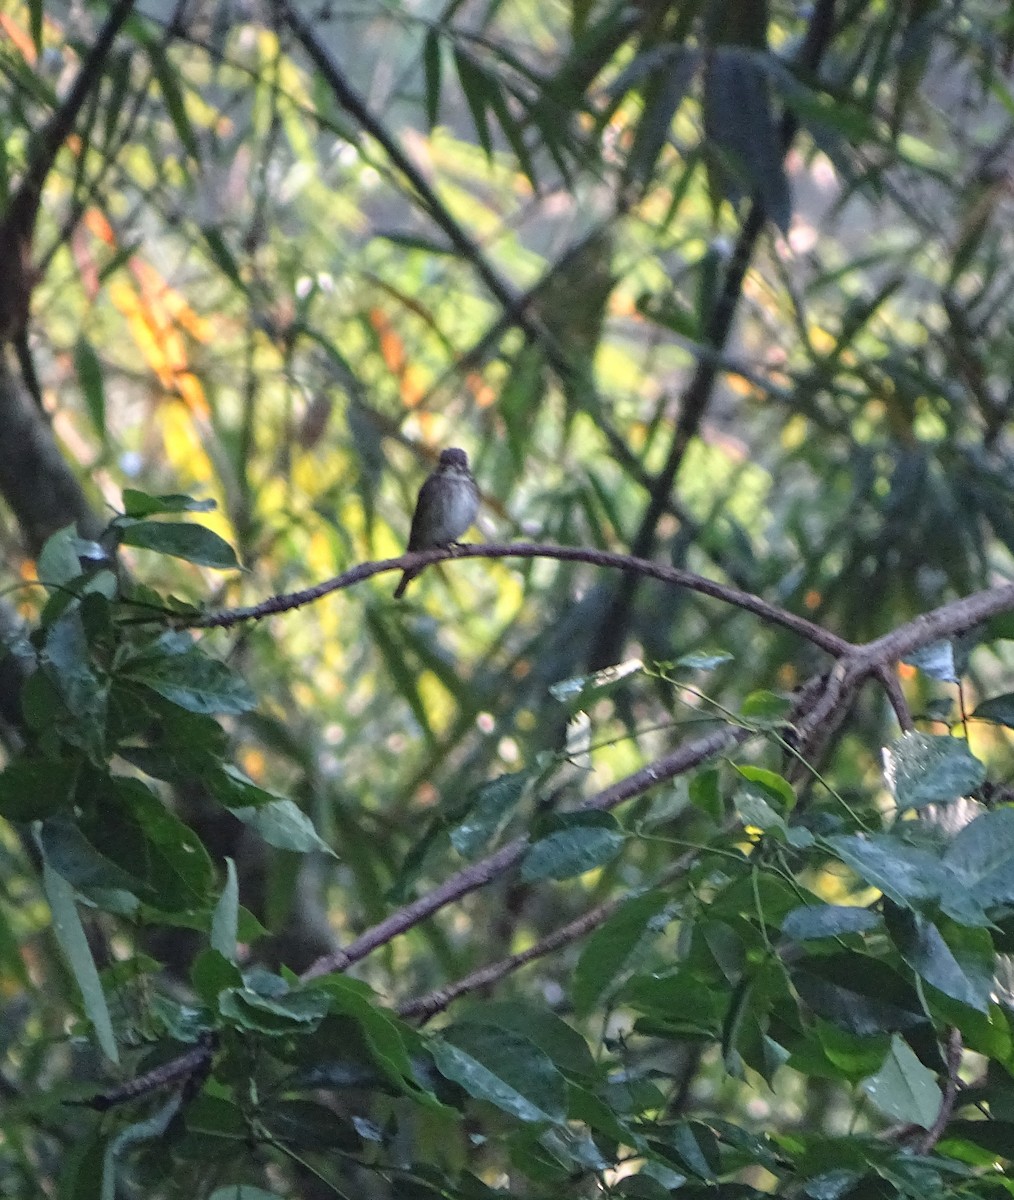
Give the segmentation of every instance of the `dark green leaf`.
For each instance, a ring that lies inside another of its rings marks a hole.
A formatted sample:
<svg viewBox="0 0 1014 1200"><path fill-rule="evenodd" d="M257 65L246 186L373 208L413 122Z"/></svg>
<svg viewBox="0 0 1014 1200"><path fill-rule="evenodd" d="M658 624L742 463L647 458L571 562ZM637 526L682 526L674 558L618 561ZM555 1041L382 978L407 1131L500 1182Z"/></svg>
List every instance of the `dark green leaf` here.
<svg viewBox="0 0 1014 1200"><path fill-rule="evenodd" d="M734 201L745 192L754 192L760 197L766 215L784 234L788 233L792 212L792 199L782 160L783 151L772 113L764 57L753 50L727 45L714 49L707 60L704 97L705 125L709 138L724 151L728 195Z"/></svg>
<svg viewBox="0 0 1014 1200"><path fill-rule="evenodd" d="M222 1015L235 1021L240 1027L272 1035L312 1031L328 1010L328 998L321 990L308 989L276 997L263 996L248 987L226 989L219 997L219 1009Z"/></svg>
<svg viewBox="0 0 1014 1200"><path fill-rule="evenodd" d="M442 67L440 34L437 29L431 28L426 31L423 49L423 56L427 120L431 130L436 124L439 113Z"/></svg>
<svg viewBox="0 0 1014 1200"><path fill-rule="evenodd" d="M489 80L485 72L469 54L455 45L453 56L461 87L472 116L479 142L488 157L492 157L492 144L487 109L492 88L496 86L495 82Z"/></svg>
<svg viewBox="0 0 1014 1200"><path fill-rule="evenodd" d="M224 713L236 714L248 711L255 706L256 700L248 686L223 663L208 656L192 644L188 652L134 660L124 667L121 677L141 684L189 712L200 714Z"/></svg>
<svg viewBox="0 0 1014 1200"><path fill-rule="evenodd" d="M247 291L246 286L235 258L220 230L213 226L207 225L202 227L202 234L212 259L234 285L243 292Z"/></svg>
<svg viewBox="0 0 1014 1200"><path fill-rule="evenodd" d="M467 813L450 832L450 840L457 852L467 859L473 857L483 849L512 814L524 794L531 777L529 772L524 771L502 775L481 786L469 804Z"/></svg>
<svg viewBox="0 0 1014 1200"><path fill-rule="evenodd" d="M560 1122L566 1117L566 1086L563 1076L557 1071L548 1055L525 1038L510 1031L468 1023L448 1026L430 1045L438 1070L447 1078L457 1083L472 1096L489 1102L523 1121L532 1122Z"/></svg>
<svg viewBox="0 0 1014 1200"><path fill-rule="evenodd" d="M921 1002L914 989L885 964L867 955L841 954L829 958L804 960L792 970L792 981L802 1000L812 1011L840 1028L862 1037L916 1027L927 1022Z"/></svg>
<svg viewBox="0 0 1014 1200"><path fill-rule="evenodd" d="M937 924L919 915L891 907L887 913L887 927L904 960L928 983L946 995L983 1013L988 1011L990 996L993 989L993 969L995 954L990 936L985 929L971 929L954 926L945 927L948 934L947 941Z"/></svg>
<svg viewBox="0 0 1014 1200"><path fill-rule="evenodd" d="M125 488L122 493L122 501L126 515L131 518L138 519L149 516L185 512L202 512L211 511L216 508L216 502L210 499L198 500L184 494L172 494L153 496L135 489Z"/></svg>
<svg viewBox="0 0 1014 1200"><path fill-rule="evenodd" d="M253 829L269 844L278 848L304 853L317 850L333 856L333 851L318 835L310 819L291 800L281 799L256 807L237 807L229 809L235 817Z"/></svg>
<svg viewBox="0 0 1014 1200"><path fill-rule="evenodd" d="M64 763L42 759L32 759L19 757L10 762L0 775L0 815L8 820L25 822L48 817L70 805L79 767L75 764Z"/></svg>
<svg viewBox="0 0 1014 1200"><path fill-rule="evenodd" d="M522 878L530 882L545 879L566 879L603 865L613 859L621 851L626 836L617 823L609 814L575 814L575 819L565 827L558 829L533 844L526 853L521 868Z"/></svg>
<svg viewBox="0 0 1014 1200"><path fill-rule="evenodd" d="M206 949L199 954L191 967L190 978L194 990L203 1002L214 1011L218 1011L219 995L228 989L242 987L242 977L237 965L216 949Z"/></svg>
<svg viewBox="0 0 1014 1200"><path fill-rule="evenodd" d="M170 61L159 41L145 38L145 46L170 117L180 139L186 150L194 160L200 161L201 157L199 144L187 112L185 98L179 83L181 75Z"/></svg>
<svg viewBox="0 0 1014 1200"><path fill-rule="evenodd" d="M106 442L106 406L102 368L94 348L84 335L80 335L75 347L75 364L81 389L93 424L102 441Z"/></svg>
<svg viewBox="0 0 1014 1200"><path fill-rule="evenodd" d="M940 897L945 890L953 886L954 880L939 859L926 850L911 846L890 835L845 835L830 837L827 841L833 851L867 883L877 888L896 903L904 907Z"/></svg>
<svg viewBox="0 0 1014 1200"><path fill-rule="evenodd" d="M471 1022L512 1031L526 1038L549 1055L557 1069L569 1077L586 1078L596 1074L596 1065L585 1039L559 1016L533 1003L496 1001L476 1005L459 1015L459 1023L466 1024Z"/></svg>
<svg viewBox="0 0 1014 1200"><path fill-rule="evenodd" d="M73 888L50 861L44 843L39 843L43 861L43 888L51 910L54 933L81 994L84 1010L92 1024L101 1049L108 1059L114 1063L120 1062L112 1021L90 947L75 904Z"/></svg>
<svg viewBox="0 0 1014 1200"><path fill-rule="evenodd" d="M970 897L983 906L1014 902L1014 809L1005 807L981 815L961 829L944 853L943 862L957 877L960 886Z"/></svg>
<svg viewBox="0 0 1014 1200"><path fill-rule="evenodd" d="M670 920L667 910L668 897L661 891L652 891L626 901L590 937L585 944L575 970L571 991L572 1000L578 1016L586 1016L603 995L614 989L622 976L636 967L646 940L660 932Z"/></svg>
<svg viewBox="0 0 1014 1200"><path fill-rule="evenodd" d="M971 715L975 719L979 719L1014 728L1014 693L1007 693L986 700L979 704Z"/></svg>
<svg viewBox="0 0 1014 1200"><path fill-rule="evenodd" d="M233 548L217 534L203 526L174 522L159 522L139 521L132 524L121 522L118 526L120 543L150 550L212 568L225 570L239 567Z"/></svg>

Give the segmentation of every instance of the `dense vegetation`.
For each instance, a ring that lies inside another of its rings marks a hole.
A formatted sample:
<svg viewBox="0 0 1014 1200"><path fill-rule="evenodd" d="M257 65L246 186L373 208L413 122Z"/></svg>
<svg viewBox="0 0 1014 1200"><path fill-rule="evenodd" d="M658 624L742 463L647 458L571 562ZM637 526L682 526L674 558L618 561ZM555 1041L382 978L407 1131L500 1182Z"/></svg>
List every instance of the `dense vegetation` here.
<svg viewBox="0 0 1014 1200"><path fill-rule="evenodd" d="M5 1197L393 1198L994 1197L1014 1191L1014 652L1014 358L1011 223L1014 25L1008 5L986 0L715 0L424 5L12 0L0 6L0 479L4 576L0 615L0 1192ZM392 599L418 487L447 445L467 449L484 502L467 547L431 550L404 601Z"/></svg>

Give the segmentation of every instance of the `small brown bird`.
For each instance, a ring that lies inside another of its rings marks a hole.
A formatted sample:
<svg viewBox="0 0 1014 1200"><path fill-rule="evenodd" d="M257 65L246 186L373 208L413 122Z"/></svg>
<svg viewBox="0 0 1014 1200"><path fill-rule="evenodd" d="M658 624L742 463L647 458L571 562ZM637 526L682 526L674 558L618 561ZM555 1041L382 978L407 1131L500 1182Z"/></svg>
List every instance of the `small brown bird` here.
<svg viewBox="0 0 1014 1200"><path fill-rule="evenodd" d="M479 492L469 468L466 452L459 448L449 448L442 451L436 468L421 486L412 522L407 550L412 551L452 546L474 521L479 510ZM420 571L416 570L405 570L394 594L396 599L402 596L408 584Z"/></svg>

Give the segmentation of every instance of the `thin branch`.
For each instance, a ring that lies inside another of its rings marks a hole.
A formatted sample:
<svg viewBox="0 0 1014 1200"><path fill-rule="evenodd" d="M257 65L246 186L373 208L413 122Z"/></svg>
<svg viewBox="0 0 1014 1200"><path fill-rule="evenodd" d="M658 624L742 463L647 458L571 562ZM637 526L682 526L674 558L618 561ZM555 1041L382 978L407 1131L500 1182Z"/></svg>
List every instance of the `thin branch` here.
<svg viewBox="0 0 1014 1200"><path fill-rule="evenodd" d="M592 930L605 923L629 898L625 893L603 902L545 936L525 950L476 970L458 980L399 1006L397 1012L403 1018L421 1018L423 1022L445 1009L455 1000L468 993L493 985L529 963L546 956L578 940ZM655 887L667 885L684 873L697 859L698 853L695 849L680 856L655 883Z"/></svg>
<svg viewBox="0 0 1014 1200"><path fill-rule="evenodd" d="M529 844L528 836L517 837L491 855L450 877L430 892L404 907L366 931L342 950L321 957L300 976L304 981L337 971L342 971L433 915L441 909L504 874L520 860ZM578 812L609 809L693 768L753 736L754 731L740 728L724 728L682 746L592 797L576 808Z"/></svg>
<svg viewBox="0 0 1014 1200"><path fill-rule="evenodd" d="M362 563L329 580L298 592L272 597L256 605L209 613L193 618L176 618L177 625L193 628L227 627L298 608L385 572L420 567L451 559L476 558L547 558L633 572L718 599L794 632L832 655L845 656L857 650L853 644L806 619L791 613L738 588L718 583L692 572L614 552L538 543L517 542L501 544L472 544L408 553L395 558Z"/></svg>

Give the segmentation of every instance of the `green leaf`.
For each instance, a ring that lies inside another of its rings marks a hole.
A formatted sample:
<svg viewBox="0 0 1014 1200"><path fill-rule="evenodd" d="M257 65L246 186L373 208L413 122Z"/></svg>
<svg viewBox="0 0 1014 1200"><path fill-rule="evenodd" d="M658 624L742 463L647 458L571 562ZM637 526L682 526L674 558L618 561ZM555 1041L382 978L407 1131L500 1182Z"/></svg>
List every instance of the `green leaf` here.
<svg viewBox="0 0 1014 1200"><path fill-rule="evenodd" d="M502 775L482 785L467 805L467 815L463 814L456 827L450 831L450 840L456 851L465 858L472 858L486 846L511 815L523 796L531 777L530 772L523 771Z"/></svg>
<svg viewBox="0 0 1014 1200"><path fill-rule="evenodd" d="M181 74L171 63L160 42L154 39L145 38L145 46L166 105L166 109L180 139L190 156L197 161L201 160L200 146L186 110L185 98L179 84Z"/></svg>
<svg viewBox="0 0 1014 1200"><path fill-rule="evenodd" d="M106 404L102 368L94 348L82 333L76 342L74 356L78 378L89 414L93 424L103 443L107 441L106 418Z"/></svg>
<svg viewBox="0 0 1014 1200"><path fill-rule="evenodd" d="M935 736L909 731L884 749L885 776L899 809L920 808L928 804L947 802L968 794L980 786L986 778L986 769L983 763L973 756L964 740L946 736Z"/></svg>
<svg viewBox="0 0 1014 1200"><path fill-rule="evenodd" d="M928 851L908 845L892 835L840 835L825 839L833 852L868 884L877 888L897 904L908 907L923 901L936 899L955 882L938 858Z"/></svg>
<svg viewBox="0 0 1014 1200"><path fill-rule="evenodd" d="M989 933L984 929L971 929L954 926L947 927L947 941L938 925L922 916L891 907L886 914L888 929L894 942L905 961L928 983L946 995L982 1013L988 1013L993 980L995 954Z"/></svg>
<svg viewBox="0 0 1014 1200"><path fill-rule="evenodd" d="M584 1037L554 1013L533 1003L518 1001L495 1001L475 1005L459 1015L459 1024L476 1023L512 1031L524 1037L546 1053L561 1072L569 1078L589 1079L596 1074L596 1064Z"/></svg>
<svg viewBox="0 0 1014 1200"><path fill-rule="evenodd" d="M97 741L103 725L107 688L105 680L100 679L93 668L90 650L80 607L76 606L66 610L49 628L40 657L40 662L56 685L70 713Z"/></svg>
<svg viewBox="0 0 1014 1200"><path fill-rule="evenodd" d="M792 811L796 803L795 791L786 779L774 772L763 768L746 765L733 765L738 774L752 785L752 789L759 791L771 802L782 815Z"/></svg>
<svg viewBox="0 0 1014 1200"><path fill-rule="evenodd" d="M142 521L127 525L125 517L116 523L121 544L150 550L189 561L195 564L223 570L236 569L239 565L232 547L215 532L203 526L178 522L164 522Z"/></svg>
<svg viewBox="0 0 1014 1200"><path fill-rule="evenodd" d="M39 831L39 840L50 864L65 880L81 891L103 890L114 891L120 890L135 894L143 889L143 881L95 846L82 830L80 823L71 819L68 814L60 814L43 822ZM143 869L143 857L138 864Z"/></svg>
<svg viewBox="0 0 1014 1200"><path fill-rule="evenodd" d="M577 964L571 988L571 997L578 1017L587 1016L602 996L616 987L618 980L638 964L646 939L660 932L670 920L667 897L661 890L649 892L626 901L587 939Z"/></svg>
<svg viewBox="0 0 1014 1200"><path fill-rule="evenodd" d="M73 888L50 863L45 843L40 839L39 844L43 866L43 887L52 915L54 933L81 994L84 1010L93 1027L100 1046L108 1059L115 1064L119 1062L118 1049L108 1006L87 938L76 907Z"/></svg>
<svg viewBox="0 0 1014 1200"><path fill-rule="evenodd" d="M960 886L976 901L985 907L995 904L1014 902L1014 809L1006 807L982 814L959 831L944 853L943 862L957 877Z"/></svg>
<svg viewBox="0 0 1014 1200"><path fill-rule="evenodd" d="M863 907L818 904L794 909L782 920L781 931L784 936L800 941L842 936L847 934L866 932L881 926L881 917Z"/></svg>
<svg viewBox="0 0 1014 1200"><path fill-rule="evenodd" d="M228 809L236 818L256 831L267 843L280 849L306 853L317 850L335 857L334 852L317 833L311 821L292 800L282 799L257 807L238 807Z"/></svg>
<svg viewBox="0 0 1014 1200"><path fill-rule="evenodd" d="M188 1105L185 1112L185 1122L187 1130L213 1137L235 1140L248 1140L250 1135L250 1124L240 1107L222 1097L206 1094L200 1094ZM230 1195L235 1195L236 1188L230 1190Z"/></svg>
<svg viewBox="0 0 1014 1200"><path fill-rule="evenodd" d="M243 984L242 976L236 964L215 949L209 948L198 954L190 969L190 980L196 994L214 1012L218 1011L220 994L230 989L242 988Z"/></svg>
<svg viewBox="0 0 1014 1200"><path fill-rule="evenodd" d="M829 957L803 959L792 971L792 981L802 1000L812 1011L840 1028L862 1037L924 1025L927 1019L914 989L886 964L866 954L845 953Z"/></svg>
<svg viewBox="0 0 1014 1200"><path fill-rule="evenodd" d="M230 1018L243 1028L271 1035L278 1035L312 1031L328 1011L328 996L319 990L307 989L275 997L264 996L248 987L228 989L220 994L218 1008L224 1017Z"/></svg>
<svg viewBox="0 0 1014 1200"><path fill-rule="evenodd" d="M275 1101L265 1110L262 1121L269 1136L283 1143L306 1149L330 1153L359 1153L364 1143L352 1123L327 1106L306 1099L286 1099Z"/></svg>
<svg viewBox="0 0 1014 1200"><path fill-rule="evenodd" d="M344 1014L354 1019L360 1028L373 1060L395 1087L404 1090L417 1091L414 1068L405 1043L415 1036L406 1025L396 1019L388 1010L378 1007L368 986L362 982L345 976L332 975L315 980L312 985L328 994L332 1013Z"/></svg>
<svg viewBox="0 0 1014 1200"><path fill-rule="evenodd" d="M1005 694L987 699L977 706L971 715L973 719L984 720L1014 728L1014 693L1005 693Z"/></svg>
<svg viewBox="0 0 1014 1200"><path fill-rule="evenodd" d="M8 820L25 822L45 818L70 805L79 768L77 764L62 763L45 759L33 759L17 757L0 774L0 815Z"/></svg>
<svg viewBox="0 0 1014 1200"><path fill-rule="evenodd" d="M576 876L609 862L619 853L625 842L625 835L614 818L607 813L583 813L569 815L564 826L535 842L526 852L521 869L522 878L529 883L543 879L560 880Z"/></svg>
<svg viewBox="0 0 1014 1200"><path fill-rule="evenodd" d="M41 550L37 563L37 572L40 582L52 591L79 578L83 572L77 550L78 539L74 525L69 525L59 530L48 537Z"/></svg>
<svg viewBox="0 0 1014 1200"><path fill-rule="evenodd" d="M124 665L120 677L143 685L183 709L196 714L238 714L254 708L257 702L248 685L223 663L210 657L192 643L185 654L168 653L135 659Z"/></svg>
<svg viewBox="0 0 1014 1200"><path fill-rule="evenodd" d="M211 946L230 961L236 962L236 949L239 905L238 894L238 881L234 860L230 857L226 857L226 880L213 914L210 937Z"/></svg>
<svg viewBox="0 0 1014 1200"><path fill-rule="evenodd" d="M241 292L245 293L247 288L235 257L222 234L220 229L210 225L203 225L201 232L210 255L215 264L221 269L226 276Z"/></svg>
<svg viewBox="0 0 1014 1200"><path fill-rule="evenodd" d="M862 1086L877 1109L892 1120L914 1124L927 1129L932 1126L940 1110L942 1097L933 1073L921 1063L910 1046L896 1033L892 1038L891 1048L879 1072L865 1081Z"/></svg>
<svg viewBox="0 0 1014 1200"><path fill-rule="evenodd" d="M714 823L719 824L724 818L724 806L721 792L719 771L712 767L708 767L695 774L689 784L688 792L691 803L710 817Z"/></svg>
<svg viewBox="0 0 1014 1200"><path fill-rule="evenodd" d="M566 1084L549 1057L529 1040L511 1031L469 1023L449 1026L430 1044L434 1059L441 1074L460 1085L471 1096L486 1101L526 1122L563 1122L566 1114Z"/></svg>
<svg viewBox="0 0 1014 1200"><path fill-rule="evenodd" d="M122 501L126 516L136 519L158 514L168 514L184 512L205 512L214 510L217 506L213 499L198 500L185 494L168 494L153 496L135 489L124 488L122 492Z"/></svg>
<svg viewBox="0 0 1014 1200"><path fill-rule="evenodd" d="M460 84L473 120L480 145L488 158L492 158L492 144L489 124L486 110L492 85L487 76L471 56L455 44L453 54L455 64Z"/></svg>

